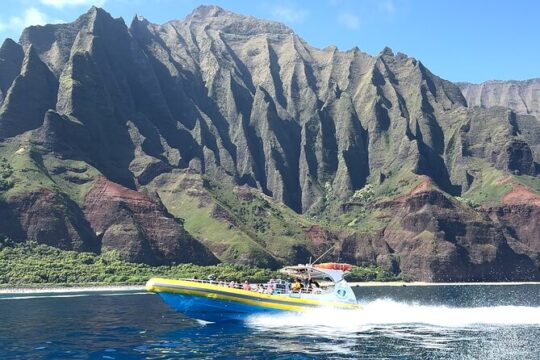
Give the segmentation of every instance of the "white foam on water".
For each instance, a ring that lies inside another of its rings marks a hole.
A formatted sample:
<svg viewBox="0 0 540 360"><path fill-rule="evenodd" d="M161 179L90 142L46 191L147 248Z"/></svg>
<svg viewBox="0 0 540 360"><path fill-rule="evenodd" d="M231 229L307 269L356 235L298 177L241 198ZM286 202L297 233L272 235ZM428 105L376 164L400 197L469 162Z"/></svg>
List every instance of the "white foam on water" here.
<svg viewBox="0 0 540 360"><path fill-rule="evenodd" d="M317 327L318 331L329 332L336 331L351 332L360 331L379 326L391 326L396 325L419 324L443 327L454 327L459 328L480 325L496 325L500 326L525 325L540 326L540 307L510 306L476 307L464 308L403 303L384 299L380 299L363 305L363 310L343 310L323 308L305 312L268 315L256 315L249 318L247 324L258 328L281 329L300 327L312 328Z"/></svg>

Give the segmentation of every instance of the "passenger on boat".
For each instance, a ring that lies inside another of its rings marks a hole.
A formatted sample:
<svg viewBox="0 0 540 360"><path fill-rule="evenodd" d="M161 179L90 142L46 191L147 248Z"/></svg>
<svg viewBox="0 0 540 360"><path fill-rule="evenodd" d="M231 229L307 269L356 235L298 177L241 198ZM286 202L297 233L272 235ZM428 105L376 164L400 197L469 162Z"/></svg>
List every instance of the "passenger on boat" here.
<svg viewBox="0 0 540 360"><path fill-rule="evenodd" d="M249 285L248 281L245 281L242 287L243 290L249 290L247 291L251 290L251 286Z"/></svg>
<svg viewBox="0 0 540 360"><path fill-rule="evenodd" d="M291 285L291 291L294 292L300 292L302 285L299 279L295 279L293 283Z"/></svg>
<svg viewBox="0 0 540 360"><path fill-rule="evenodd" d="M234 280L230 282L228 287L230 288L234 288L236 287L236 283Z"/></svg>
<svg viewBox="0 0 540 360"><path fill-rule="evenodd" d="M308 288L311 292L315 293L319 293L321 292L321 288L318 282L312 279L310 279Z"/></svg>

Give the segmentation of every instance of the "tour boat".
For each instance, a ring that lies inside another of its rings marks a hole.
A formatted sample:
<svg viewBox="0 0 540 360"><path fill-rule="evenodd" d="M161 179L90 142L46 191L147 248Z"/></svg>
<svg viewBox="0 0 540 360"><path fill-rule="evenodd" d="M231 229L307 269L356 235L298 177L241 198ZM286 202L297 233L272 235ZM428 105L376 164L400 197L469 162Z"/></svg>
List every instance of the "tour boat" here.
<svg viewBox="0 0 540 360"><path fill-rule="evenodd" d="M313 264L284 267L280 272L295 280L294 282L280 279L274 279L265 284L238 284L234 282L229 283L210 280L188 279L177 280L161 278L151 278L146 285L146 290L159 294L163 301L173 308L191 318L212 322L232 320L244 320L251 315L268 313L309 311L318 308L359 309L355 294L345 279L345 275L352 269L352 265L337 263ZM322 287L318 281L325 282Z"/></svg>

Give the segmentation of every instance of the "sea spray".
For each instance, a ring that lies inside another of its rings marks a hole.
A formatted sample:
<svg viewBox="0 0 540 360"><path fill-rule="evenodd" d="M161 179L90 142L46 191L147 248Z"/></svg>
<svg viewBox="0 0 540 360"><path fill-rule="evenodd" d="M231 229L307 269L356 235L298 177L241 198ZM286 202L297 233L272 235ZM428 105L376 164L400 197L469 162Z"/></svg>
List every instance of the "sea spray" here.
<svg viewBox="0 0 540 360"><path fill-rule="evenodd" d="M457 307L439 306L397 302L393 300L381 299L364 304L362 310L343 310L323 308L299 313L286 313L278 315L267 315L253 316L248 319L247 325L259 328L279 329L294 329L299 327L316 328L320 331L341 331L348 332L361 331L375 326L421 324L443 327L456 327L460 328L478 325L527 325L540 326L540 307L514 306L470 307L463 308Z"/></svg>

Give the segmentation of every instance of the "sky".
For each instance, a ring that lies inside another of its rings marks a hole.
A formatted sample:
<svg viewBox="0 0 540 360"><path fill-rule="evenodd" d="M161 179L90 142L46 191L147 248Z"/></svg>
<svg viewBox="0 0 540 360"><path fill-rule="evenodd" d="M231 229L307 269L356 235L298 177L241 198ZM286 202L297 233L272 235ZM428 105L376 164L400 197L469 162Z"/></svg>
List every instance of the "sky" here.
<svg viewBox="0 0 540 360"><path fill-rule="evenodd" d="M386 46L420 60L435 74L452 81L480 82L493 79L506 80L521 80L540 77L540 1L534 0L357 0L209 0L205 2L194 0L0 0L0 38L11 37L17 41L23 28L30 25L73 21L93 5L102 7L115 17L122 17L129 24L136 13L155 23L162 23L175 19L182 19L200 4L214 4L238 13L279 21L288 25L311 45L321 48L335 44L340 50L347 50L356 46L371 55L376 55Z"/></svg>

